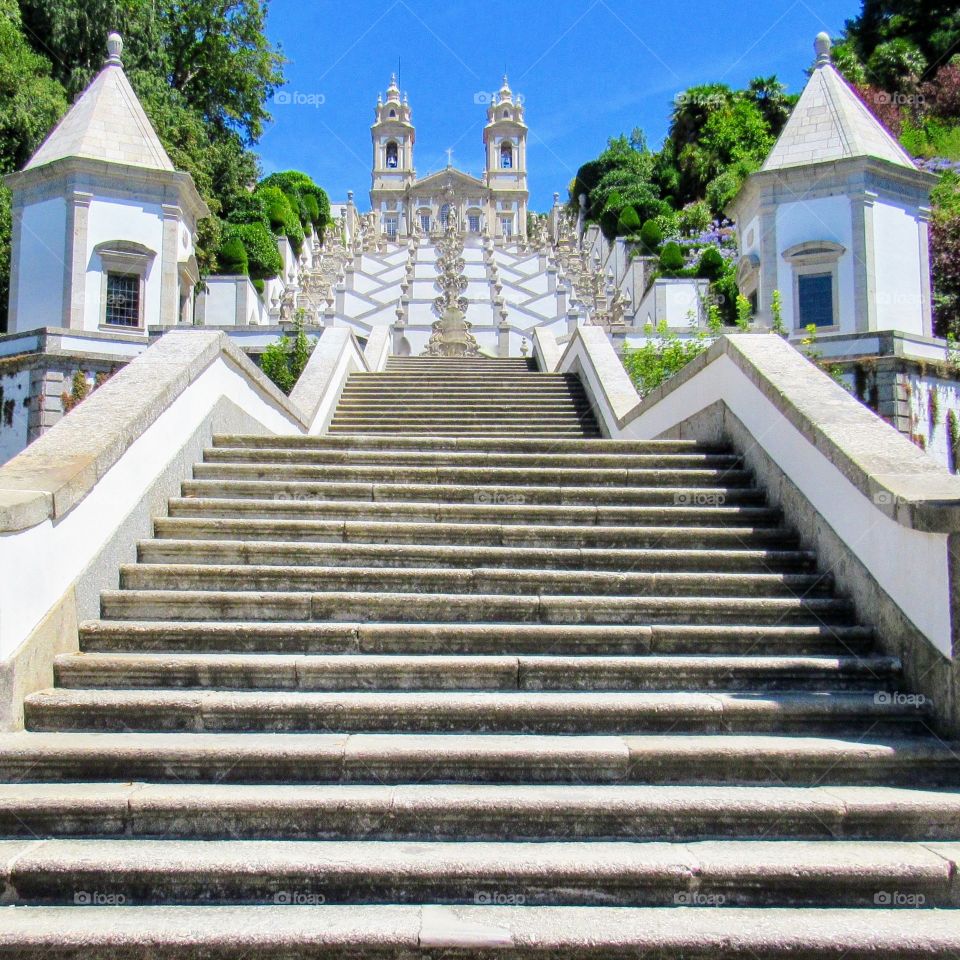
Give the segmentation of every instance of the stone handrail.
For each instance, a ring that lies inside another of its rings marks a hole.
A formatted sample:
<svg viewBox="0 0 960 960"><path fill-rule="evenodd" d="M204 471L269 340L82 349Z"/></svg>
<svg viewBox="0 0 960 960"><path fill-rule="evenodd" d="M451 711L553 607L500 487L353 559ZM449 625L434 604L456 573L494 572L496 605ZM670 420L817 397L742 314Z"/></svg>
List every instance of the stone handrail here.
<svg viewBox="0 0 960 960"><path fill-rule="evenodd" d="M225 334L197 331L168 333L99 388L77 408L0 469L0 532L8 533L31 527L47 519L58 520L71 510L119 460L125 452L170 405L216 361L222 360L248 380L249 386L293 431L306 430L309 425L299 410Z"/></svg>

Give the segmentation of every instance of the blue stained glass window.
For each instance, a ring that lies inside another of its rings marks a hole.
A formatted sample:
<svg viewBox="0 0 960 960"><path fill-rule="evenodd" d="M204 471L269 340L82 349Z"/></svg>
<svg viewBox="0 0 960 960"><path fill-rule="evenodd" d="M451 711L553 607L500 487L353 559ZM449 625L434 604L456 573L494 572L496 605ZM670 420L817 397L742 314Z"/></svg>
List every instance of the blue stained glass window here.
<svg viewBox="0 0 960 960"><path fill-rule="evenodd" d="M829 327L835 324L833 301L833 277L831 273L802 275L798 278L799 298L800 327L805 327L812 324L817 327Z"/></svg>

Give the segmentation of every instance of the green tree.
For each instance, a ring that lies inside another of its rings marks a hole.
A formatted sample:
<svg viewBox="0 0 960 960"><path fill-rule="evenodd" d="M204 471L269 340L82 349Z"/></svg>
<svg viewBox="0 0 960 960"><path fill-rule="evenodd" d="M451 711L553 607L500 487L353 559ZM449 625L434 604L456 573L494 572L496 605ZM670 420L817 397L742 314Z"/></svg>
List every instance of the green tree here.
<svg viewBox="0 0 960 960"><path fill-rule="evenodd" d="M22 33L19 8L14 0L0 0L0 175L11 173L23 166L51 128L67 109L67 101L64 89L51 75L51 64L47 59L33 51ZM5 329L8 304L10 257L11 221L10 191L0 183L0 330Z"/></svg>

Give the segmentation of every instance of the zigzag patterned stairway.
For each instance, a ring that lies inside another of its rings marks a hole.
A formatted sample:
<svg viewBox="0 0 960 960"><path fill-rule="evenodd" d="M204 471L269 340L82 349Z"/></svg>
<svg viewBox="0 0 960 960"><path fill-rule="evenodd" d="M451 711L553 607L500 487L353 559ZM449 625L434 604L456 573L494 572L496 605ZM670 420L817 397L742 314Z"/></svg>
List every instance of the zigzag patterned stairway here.
<svg viewBox="0 0 960 960"><path fill-rule="evenodd" d="M632 443L599 440L574 384L513 363L466 364L394 360L387 374L352 378L330 435L312 440L219 436L102 603L102 619L81 626L81 652L58 659L55 687L28 698L25 732L0 736L0 830L7 906L0 911L0 955L22 957L610 957L893 959L960 956L956 864L960 856L959 756L931 731L923 704L900 693L900 663L876 651L874 639L731 451L684 442Z"/></svg>

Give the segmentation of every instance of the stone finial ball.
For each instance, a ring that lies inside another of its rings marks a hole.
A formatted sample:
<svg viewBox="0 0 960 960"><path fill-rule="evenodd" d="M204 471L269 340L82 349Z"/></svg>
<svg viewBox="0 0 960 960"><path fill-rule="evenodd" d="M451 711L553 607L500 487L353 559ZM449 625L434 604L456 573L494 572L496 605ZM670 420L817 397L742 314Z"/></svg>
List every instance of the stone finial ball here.
<svg viewBox="0 0 960 960"><path fill-rule="evenodd" d="M829 56L832 48L832 41L829 34L825 32L820 32L815 39L815 50L818 57Z"/></svg>

